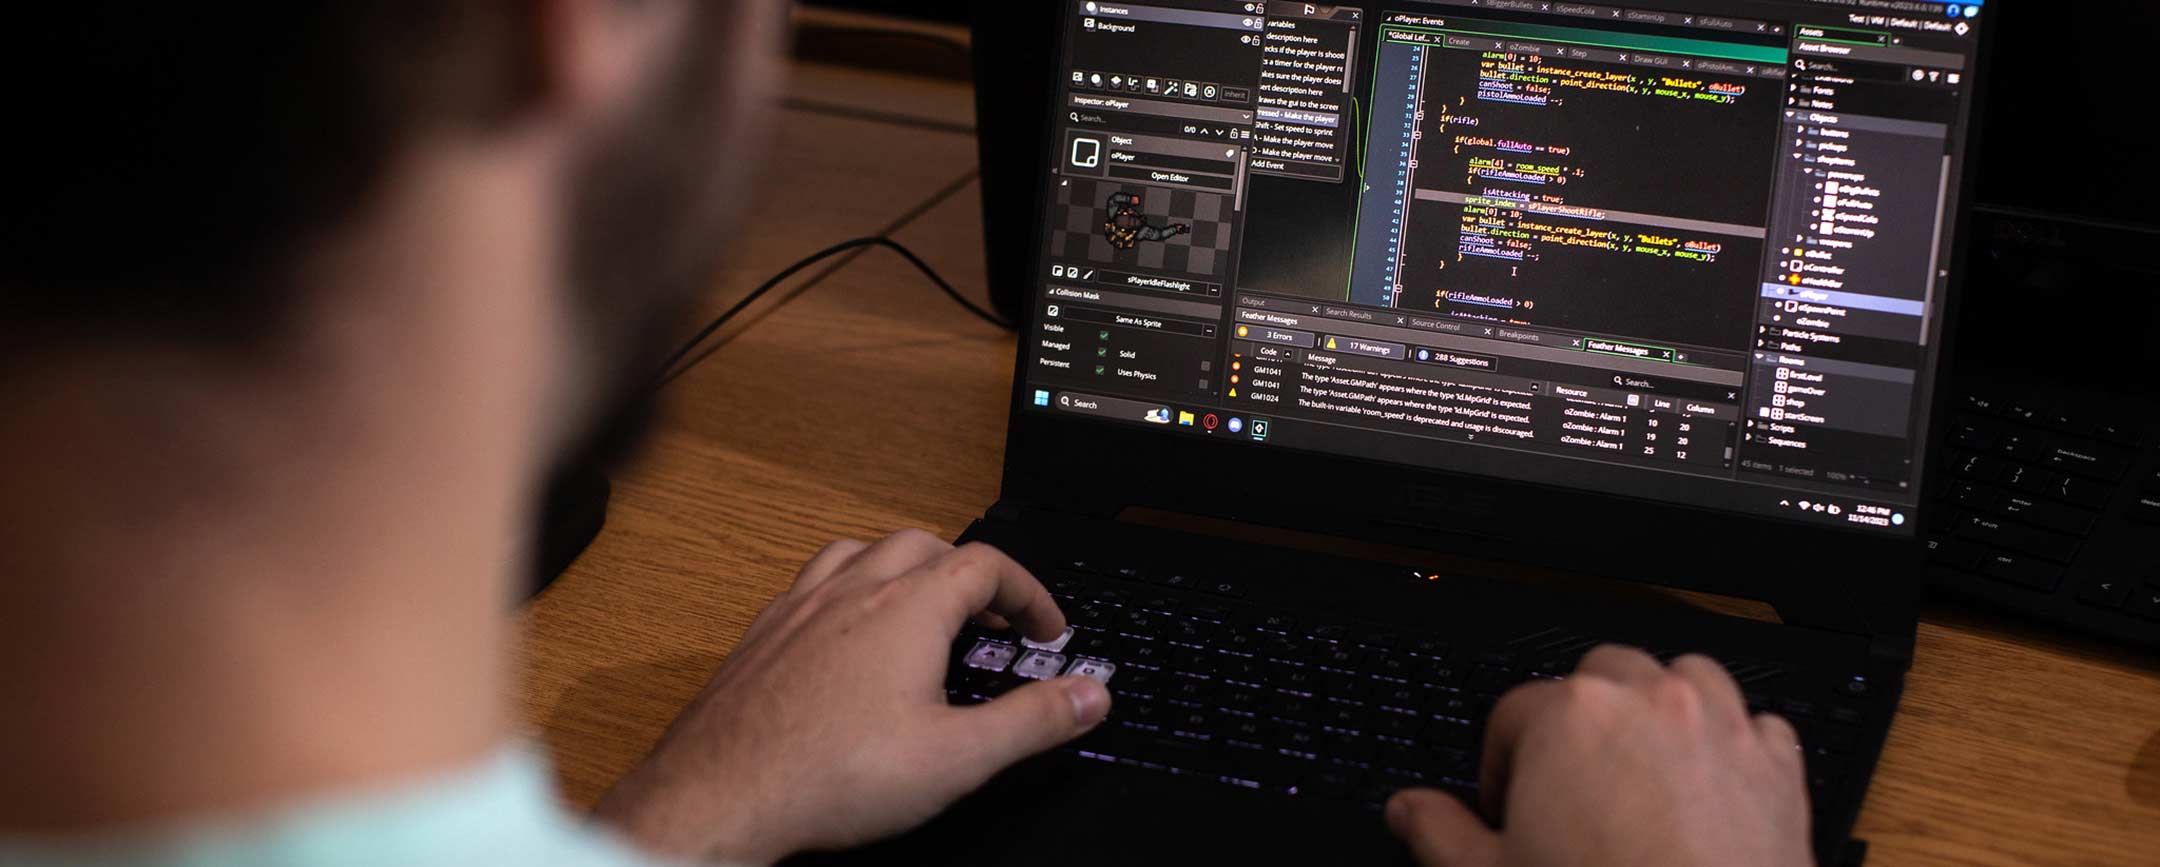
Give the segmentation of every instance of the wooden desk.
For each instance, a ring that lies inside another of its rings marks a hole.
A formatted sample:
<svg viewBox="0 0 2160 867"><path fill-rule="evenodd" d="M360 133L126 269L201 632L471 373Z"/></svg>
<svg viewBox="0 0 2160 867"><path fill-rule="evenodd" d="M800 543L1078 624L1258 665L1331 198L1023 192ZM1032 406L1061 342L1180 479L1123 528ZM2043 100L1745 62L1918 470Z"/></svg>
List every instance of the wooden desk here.
<svg viewBox="0 0 2160 867"><path fill-rule="evenodd" d="M872 538L910 525L952 538L996 498L1014 340L956 309L900 260L880 250L840 270L780 312L758 323L671 388L671 411L641 463L619 479L606 531L562 580L529 607L524 706L529 723L551 748L569 801L586 806L641 756L729 651L753 617L823 542L840 537ZM1871 864L2160 864L2160 664L1958 610L1935 610L1921 628L1916 666L1857 833L1873 844ZM953 83L799 66L792 109L782 112L767 189L712 301L716 310L791 261L837 240L872 232L973 171L971 95ZM969 184L897 234L967 292L983 291L977 190ZM934 122L904 125L846 117L832 107L848 105L908 113Z"/></svg>

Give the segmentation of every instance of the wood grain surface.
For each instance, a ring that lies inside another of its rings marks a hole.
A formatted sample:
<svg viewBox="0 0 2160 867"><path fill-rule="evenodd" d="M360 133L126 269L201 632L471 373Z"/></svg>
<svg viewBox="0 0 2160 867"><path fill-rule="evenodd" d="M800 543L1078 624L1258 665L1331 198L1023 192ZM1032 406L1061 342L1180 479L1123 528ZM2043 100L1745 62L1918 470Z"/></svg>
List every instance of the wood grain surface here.
<svg viewBox="0 0 2160 867"><path fill-rule="evenodd" d="M874 250L819 281L786 307L750 326L670 388L668 413L639 463L619 476L606 529L577 565L525 611L523 707L530 728L552 751L568 802L587 806L646 751L803 560L832 538L871 538L912 525L952 538L996 498L1015 340L954 307L896 255ZM1921 627L1916 665L1857 833L1872 844L1870 865L2160 864L2160 661L1959 608L1932 607ZM950 82L800 64L778 130L756 221L740 239L710 301L715 311L799 257L839 240L875 231L971 175L976 160L968 89ZM969 183L895 234L964 290L979 297L984 287L978 190ZM895 123L891 113L932 122Z"/></svg>

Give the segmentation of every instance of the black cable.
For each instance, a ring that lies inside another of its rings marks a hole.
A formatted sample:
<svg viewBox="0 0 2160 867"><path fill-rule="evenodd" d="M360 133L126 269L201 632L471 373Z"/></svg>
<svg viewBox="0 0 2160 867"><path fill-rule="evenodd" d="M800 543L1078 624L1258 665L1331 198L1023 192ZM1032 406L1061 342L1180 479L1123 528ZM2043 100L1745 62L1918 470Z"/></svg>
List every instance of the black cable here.
<svg viewBox="0 0 2160 867"><path fill-rule="evenodd" d="M896 252L927 277L948 297L975 316L1004 330L1011 330L1013 325L1002 317L982 307L963 295L932 267L911 250L888 237L880 235L856 238L833 245L792 264L758 286L702 328L660 366L661 374L651 386L656 390L670 383L695 367L698 359L676 370L677 365L756 301L802 270L841 253L860 248L882 247ZM792 300L793 295L780 303Z"/></svg>
<svg viewBox="0 0 2160 867"><path fill-rule="evenodd" d="M798 281L762 310L745 312L748 323L738 326L738 335L772 312L783 307L802 294L813 289L861 256L870 252L870 247L857 247L831 259L814 273ZM869 235L891 238L972 184L980 175L979 167L972 167L928 197ZM724 347L736 335L725 335L711 341L686 361L678 362L683 366L695 366Z"/></svg>
<svg viewBox="0 0 2160 867"><path fill-rule="evenodd" d="M975 126L891 112L887 112L797 98L786 98L778 103L784 109L844 118L853 120L914 128L943 133L973 136L977 131Z"/></svg>
<svg viewBox="0 0 2160 867"><path fill-rule="evenodd" d="M969 41L934 31L900 27L882 27L855 25L814 23L805 25L797 31L797 42L812 38L845 37L921 42L957 55L962 61L972 61L972 47Z"/></svg>

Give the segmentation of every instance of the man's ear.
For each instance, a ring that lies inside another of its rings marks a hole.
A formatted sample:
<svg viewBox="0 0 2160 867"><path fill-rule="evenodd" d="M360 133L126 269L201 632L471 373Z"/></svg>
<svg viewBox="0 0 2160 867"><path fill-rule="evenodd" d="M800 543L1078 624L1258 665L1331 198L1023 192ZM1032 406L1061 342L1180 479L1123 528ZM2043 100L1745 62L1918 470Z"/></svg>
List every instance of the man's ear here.
<svg viewBox="0 0 2160 867"><path fill-rule="evenodd" d="M541 111L577 122L605 117L628 106L669 56L670 44L680 37L690 16L690 4L702 0L531 0L535 59Z"/></svg>

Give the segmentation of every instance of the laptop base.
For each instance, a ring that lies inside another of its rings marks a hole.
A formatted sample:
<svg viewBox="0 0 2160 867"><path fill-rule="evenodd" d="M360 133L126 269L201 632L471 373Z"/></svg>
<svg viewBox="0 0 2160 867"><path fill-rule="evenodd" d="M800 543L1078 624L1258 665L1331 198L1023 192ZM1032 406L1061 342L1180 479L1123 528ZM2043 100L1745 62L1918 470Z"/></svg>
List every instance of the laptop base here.
<svg viewBox="0 0 2160 867"><path fill-rule="evenodd" d="M1753 708L1785 714L1807 741L1818 850L1825 865L1854 864L1848 836L1901 691L1902 665L1870 658L1867 638L1577 592L1563 594L1511 581L1416 577L1400 567L1090 519L979 521L962 539L998 545L1030 568L1058 595L1076 635L1056 653L1059 668L1095 658L1118 667L1108 680L1116 700L1109 721L1079 741L1012 770L920 830L857 852L798 860L805 864L1193 863L1193 859L1408 864L1408 855L1384 828L1378 805L1400 785L1429 786L1474 799L1476 755L1489 702L1519 681L1567 674L1579 654L1607 640L1639 646L1667 659L1684 652L1706 652L1730 667ZM1032 653L1013 639L972 628L956 642L947 692L956 705L979 702L1022 682L1014 664ZM986 653L1001 664L992 672L977 655L985 644L1010 648Z"/></svg>

